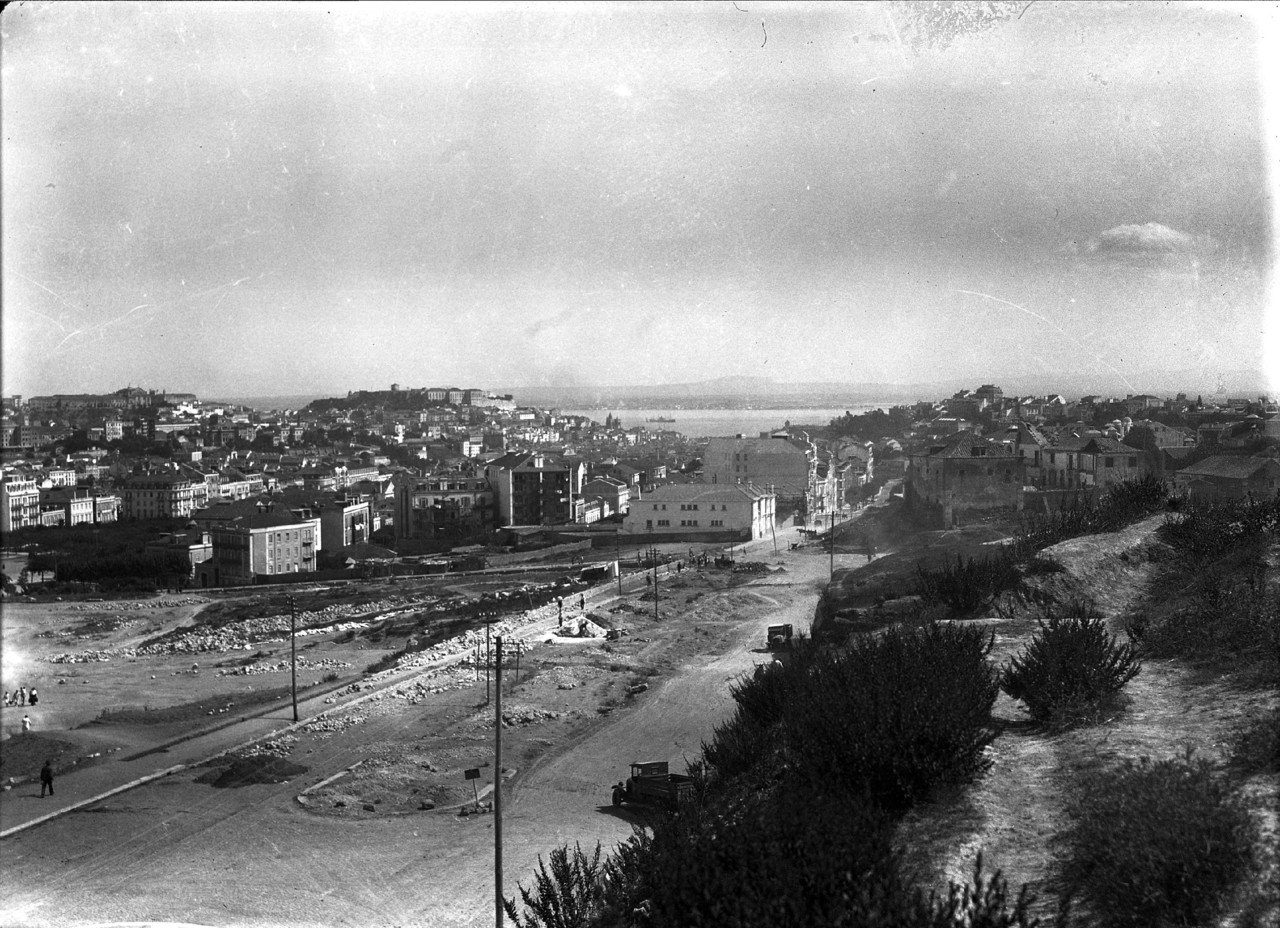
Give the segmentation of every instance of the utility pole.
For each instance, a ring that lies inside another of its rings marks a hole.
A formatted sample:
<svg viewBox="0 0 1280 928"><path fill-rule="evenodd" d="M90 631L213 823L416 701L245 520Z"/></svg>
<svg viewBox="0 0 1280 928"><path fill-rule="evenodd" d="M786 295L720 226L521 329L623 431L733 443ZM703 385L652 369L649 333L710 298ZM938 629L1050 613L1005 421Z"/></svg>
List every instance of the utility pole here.
<svg viewBox="0 0 1280 928"><path fill-rule="evenodd" d="M489 615L487 613L483 616L486 624L486 666L485 670L486 686L486 705L490 702L491 698L490 693L490 670L492 663L492 646L490 637L492 625Z"/></svg>
<svg viewBox="0 0 1280 928"><path fill-rule="evenodd" d="M656 549L651 549L654 560L654 581L653 585L654 599L654 618L657 622L659 618L658 595L658 562Z"/></svg>
<svg viewBox="0 0 1280 928"><path fill-rule="evenodd" d="M296 668L297 664L296 647L296 606L294 597L290 594L289 599L291 623L291 683L293 718L294 723L299 721L299 716L297 702Z"/></svg>
<svg viewBox="0 0 1280 928"><path fill-rule="evenodd" d="M615 552L617 564L616 569L618 585L618 592L619 596L623 595L623 589L621 567L620 542L620 529L615 531Z"/></svg>
<svg viewBox="0 0 1280 928"><path fill-rule="evenodd" d="M501 817L502 812L501 793L502 765L502 722L501 699L501 669L503 645L502 636L496 638L496 649L497 663L496 672L498 685L495 706L494 812L495 861L495 928L503 928L504 923L503 900L502 846Z"/></svg>
<svg viewBox="0 0 1280 928"><path fill-rule="evenodd" d="M833 509L830 514L830 529L829 534L830 556L830 567L829 576L833 578L834 568L834 559L835 537L834 532L835 514Z"/></svg>

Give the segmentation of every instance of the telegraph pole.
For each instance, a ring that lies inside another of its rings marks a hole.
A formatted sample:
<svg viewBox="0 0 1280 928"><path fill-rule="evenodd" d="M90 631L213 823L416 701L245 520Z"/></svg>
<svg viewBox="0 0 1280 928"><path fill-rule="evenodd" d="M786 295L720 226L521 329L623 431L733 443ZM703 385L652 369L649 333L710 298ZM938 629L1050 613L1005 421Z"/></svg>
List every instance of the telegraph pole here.
<svg viewBox="0 0 1280 928"><path fill-rule="evenodd" d="M620 542L620 529L615 531L615 552L617 564L616 569L618 585L618 592L619 596L623 595L623 589L621 567Z"/></svg>
<svg viewBox="0 0 1280 928"><path fill-rule="evenodd" d="M834 533L835 515L834 511L830 512L830 529L829 534L830 556L830 569L829 576L833 577L834 569L834 559L835 537Z"/></svg>
<svg viewBox="0 0 1280 928"><path fill-rule="evenodd" d="M654 618L656 622L659 618L658 595L658 562L656 549L651 549L654 560L654 581L653 585L654 599Z"/></svg>
<svg viewBox="0 0 1280 928"><path fill-rule="evenodd" d="M503 647L503 637L499 635L496 639L497 666L495 670L497 681L495 705L495 756L494 789L495 883L495 928L504 928L503 898L502 845L501 819L502 739L501 683L501 671Z"/></svg>
<svg viewBox="0 0 1280 928"><path fill-rule="evenodd" d="M296 645L296 608L294 596L290 595L289 597L291 624L291 683L293 722L299 721L297 697L296 668L297 664Z"/></svg>

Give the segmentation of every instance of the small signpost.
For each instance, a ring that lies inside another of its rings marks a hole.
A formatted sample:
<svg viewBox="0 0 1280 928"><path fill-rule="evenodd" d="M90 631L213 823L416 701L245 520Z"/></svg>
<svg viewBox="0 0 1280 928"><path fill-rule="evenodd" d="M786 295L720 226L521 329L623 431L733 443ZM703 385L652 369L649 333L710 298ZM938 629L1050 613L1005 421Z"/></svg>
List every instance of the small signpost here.
<svg viewBox="0 0 1280 928"><path fill-rule="evenodd" d="M464 771L465 779L472 782L476 806L479 807L478 792L476 782L480 776L480 768L471 768Z"/></svg>

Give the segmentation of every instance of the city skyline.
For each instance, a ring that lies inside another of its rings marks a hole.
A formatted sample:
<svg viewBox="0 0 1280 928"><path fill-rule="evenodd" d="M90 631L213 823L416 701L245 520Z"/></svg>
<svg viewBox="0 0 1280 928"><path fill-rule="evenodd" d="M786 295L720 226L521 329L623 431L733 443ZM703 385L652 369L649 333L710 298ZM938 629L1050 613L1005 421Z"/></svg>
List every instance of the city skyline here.
<svg viewBox="0 0 1280 928"><path fill-rule="evenodd" d="M1120 393L1162 388L1155 375L1204 390L1227 377L1280 390L1277 320L1271 293L1274 181L1265 171L1274 102L1266 96L1275 18L1238 4L994 4L999 16L948 27L929 17L927 4L734 4L358 7L305 4L30 4L3 12L3 391L11 394L94 392L133 383L212 396L335 394L399 382L513 387L654 384L747 375L788 382L1017 384L1070 378Z"/></svg>

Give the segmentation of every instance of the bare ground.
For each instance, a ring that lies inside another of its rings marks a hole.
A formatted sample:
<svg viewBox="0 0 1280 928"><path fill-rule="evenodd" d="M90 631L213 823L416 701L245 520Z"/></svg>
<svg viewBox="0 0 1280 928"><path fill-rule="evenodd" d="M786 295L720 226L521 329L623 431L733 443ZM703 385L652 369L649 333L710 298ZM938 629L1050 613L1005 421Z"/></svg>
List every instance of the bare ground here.
<svg viewBox="0 0 1280 928"><path fill-rule="evenodd" d="M902 825L898 840L929 886L963 881L972 875L976 857L981 853L986 871L1001 870L1013 889L1027 884L1040 901L1032 910L1044 918L1055 912L1056 838L1066 826L1065 801L1080 769L1128 758L1169 758L1193 749L1197 755L1222 762L1237 728L1276 702L1276 694L1238 687L1228 678L1206 681L1204 674L1175 661L1146 661L1140 674L1126 686L1123 699L1095 724L1055 734L1032 724L1018 704L1001 692L994 711L1001 733L989 750L993 764L987 776L968 788L957 790L915 810ZM1115 533L1074 538L1043 551L1066 569L1036 580L1060 601L1088 596L1107 618L1113 632L1124 641L1123 617L1155 573L1149 554L1164 516L1155 516ZM1001 665L1028 643L1038 626L1026 609L1017 615L979 619L996 633L992 659ZM1243 786L1254 802L1263 832L1274 844L1279 776L1254 776Z"/></svg>

